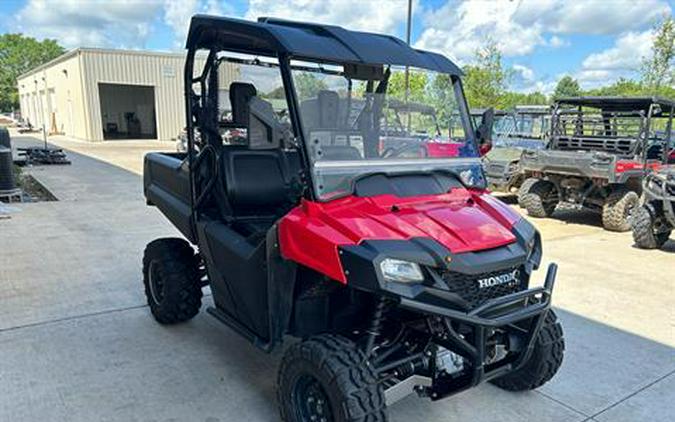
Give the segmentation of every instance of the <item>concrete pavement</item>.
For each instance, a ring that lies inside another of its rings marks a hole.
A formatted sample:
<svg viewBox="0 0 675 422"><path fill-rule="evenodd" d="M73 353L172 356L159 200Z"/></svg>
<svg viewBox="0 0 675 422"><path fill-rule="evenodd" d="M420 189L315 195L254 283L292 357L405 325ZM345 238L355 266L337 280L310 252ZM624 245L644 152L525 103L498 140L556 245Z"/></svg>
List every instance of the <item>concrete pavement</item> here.
<svg viewBox="0 0 675 422"><path fill-rule="evenodd" d="M156 210L145 206L141 189L142 153L156 148L173 149L173 145L149 142L88 144L58 138L57 143L69 149L72 166L36 168L30 171L61 200L48 203L21 204L10 220L0 220L0 344L0 421L268 421L277 420L274 386L279 353L269 357L203 313L190 322L170 328L155 324L144 304L140 278L140 257L145 244L158 236L175 236L177 232ZM666 421L675 419L675 371L674 300L675 242L670 241L665 251L643 251L633 248L629 233L618 234L602 231L593 215L561 212L558 219L534 220L544 237L545 260L559 262L560 270L554 301L566 332L567 350L559 376L538 391L522 394L507 393L488 384L435 404L409 396L389 409L392 421ZM36 143L28 138L12 138L17 143Z"/></svg>

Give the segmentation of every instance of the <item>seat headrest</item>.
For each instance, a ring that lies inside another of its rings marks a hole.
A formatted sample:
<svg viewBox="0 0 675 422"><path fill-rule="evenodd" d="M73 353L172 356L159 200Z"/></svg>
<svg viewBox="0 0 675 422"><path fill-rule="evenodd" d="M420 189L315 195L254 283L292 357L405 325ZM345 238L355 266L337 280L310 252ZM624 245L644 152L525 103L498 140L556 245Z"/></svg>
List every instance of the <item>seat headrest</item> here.
<svg viewBox="0 0 675 422"><path fill-rule="evenodd" d="M318 93L319 113L320 127L326 129L334 129L338 127L339 104L340 99L337 92L329 90L323 90Z"/></svg>
<svg viewBox="0 0 675 422"><path fill-rule="evenodd" d="M254 85L249 83L237 82L230 83L229 93L232 110L232 117L233 123L246 127L248 124L248 103L251 98L257 95L257 91Z"/></svg>

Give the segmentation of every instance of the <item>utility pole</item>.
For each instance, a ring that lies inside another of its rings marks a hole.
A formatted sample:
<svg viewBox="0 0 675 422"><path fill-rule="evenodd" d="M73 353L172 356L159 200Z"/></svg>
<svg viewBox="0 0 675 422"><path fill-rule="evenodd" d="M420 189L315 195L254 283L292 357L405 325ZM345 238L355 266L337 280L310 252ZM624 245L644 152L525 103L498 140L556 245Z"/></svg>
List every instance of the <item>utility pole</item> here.
<svg viewBox="0 0 675 422"><path fill-rule="evenodd" d="M406 35L406 42L408 46L410 46L411 40L412 13L412 0L408 0L407 18ZM407 108L410 93L409 78L409 68L407 65L405 68L405 103ZM407 121L407 131L410 132L411 120L410 111L408 106Z"/></svg>

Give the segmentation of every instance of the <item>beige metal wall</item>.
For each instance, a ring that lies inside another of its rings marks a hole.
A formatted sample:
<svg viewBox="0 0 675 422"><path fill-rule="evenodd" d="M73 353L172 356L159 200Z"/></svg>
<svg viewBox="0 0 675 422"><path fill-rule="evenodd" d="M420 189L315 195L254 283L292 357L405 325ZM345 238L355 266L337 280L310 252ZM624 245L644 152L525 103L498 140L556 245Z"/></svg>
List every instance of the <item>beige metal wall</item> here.
<svg viewBox="0 0 675 422"><path fill-rule="evenodd" d="M48 132L64 133L76 138L87 139L85 128L86 113L83 99L79 55L75 52L70 52L55 61L49 66L44 67L19 79L18 85L21 109L22 115L28 118L35 127L40 127L45 124Z"/></svg>
<svg viewBox="0 0 675 422"><path fill-rule="evenodd" d="M41 126L43 119L39 110L43 110L49 131L52 119L56 121L58 131L77 138L95 141L103 141L103 124L99 91L99 83L150 86L154 87L157 134L159 140L169 140L176 137L185 125L183 83L184 54L176 54L117 50L77 49L21 77L18 82L22 113L36 126ZM238 77L238 68L234 65L221 66L221 80L226 86ZM202 61L194 66L199 69L204 65Z"/></svg>

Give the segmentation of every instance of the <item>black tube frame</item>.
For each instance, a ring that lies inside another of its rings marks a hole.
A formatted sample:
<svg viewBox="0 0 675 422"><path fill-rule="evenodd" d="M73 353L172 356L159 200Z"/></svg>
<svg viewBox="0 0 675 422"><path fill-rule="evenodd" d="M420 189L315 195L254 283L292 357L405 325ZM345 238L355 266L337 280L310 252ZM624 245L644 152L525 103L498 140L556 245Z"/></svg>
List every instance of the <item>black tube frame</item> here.
<svg viewBox="0 0 675 422"><path fill-rule="evenodd" d="M472 370L468 382L458 385L455 380L446 380L434 376L432 385L423 389L432 400L439 400L475 386L481 383L519 369L526 364L532 353L538 336L551 306L551 298L557 272L557 265L552 263L548 268L544 286L530 289L493 299L468 312L463 312L423 303L401 297L400 306L428 315L445 317L450 320L465 323L474 329L474 345L455 332L451 325L446 323L447 338L433 338L433 342L457 353L470 360ZM486 337L489 330L520 322L529 319L533 320L527 333L528 343L516 360L487 371L484 364L486 356ZM496 316L488 316L506 308L518 304L524 305L521 309Z"/></svg>

